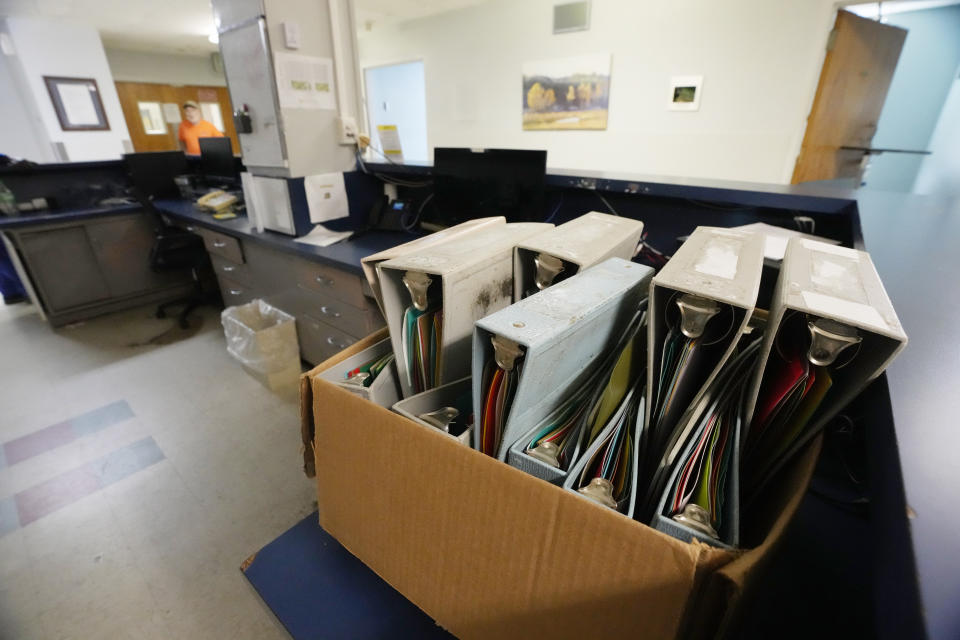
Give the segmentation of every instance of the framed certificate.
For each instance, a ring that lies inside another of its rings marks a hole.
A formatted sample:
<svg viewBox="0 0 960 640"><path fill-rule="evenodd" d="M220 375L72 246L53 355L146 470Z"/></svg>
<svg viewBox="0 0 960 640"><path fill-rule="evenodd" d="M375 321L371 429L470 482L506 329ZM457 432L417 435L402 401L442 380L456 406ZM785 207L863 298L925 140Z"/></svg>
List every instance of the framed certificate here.
<svg viewBox="0 0 960 640"><path fill-rule="evenodd" d="M44 80L62 130L67 131L82 131L109 130L110 126L103 106L96 80L92 78L75 78L44 76Z"/></svg>

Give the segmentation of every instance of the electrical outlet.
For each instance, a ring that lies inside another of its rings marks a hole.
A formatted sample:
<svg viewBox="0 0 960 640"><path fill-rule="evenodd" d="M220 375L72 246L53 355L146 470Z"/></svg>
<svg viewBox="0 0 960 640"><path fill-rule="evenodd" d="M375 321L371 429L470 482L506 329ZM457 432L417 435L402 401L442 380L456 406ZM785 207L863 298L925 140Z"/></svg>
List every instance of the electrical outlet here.
<svg viewBox="0 0 960 640"><path fill-rule="evenodd" d="M358 134L356 118L349 116L346 116L338 118L338 123L340 139L340 144L349 145L357 144L357 138Z"/></svg>

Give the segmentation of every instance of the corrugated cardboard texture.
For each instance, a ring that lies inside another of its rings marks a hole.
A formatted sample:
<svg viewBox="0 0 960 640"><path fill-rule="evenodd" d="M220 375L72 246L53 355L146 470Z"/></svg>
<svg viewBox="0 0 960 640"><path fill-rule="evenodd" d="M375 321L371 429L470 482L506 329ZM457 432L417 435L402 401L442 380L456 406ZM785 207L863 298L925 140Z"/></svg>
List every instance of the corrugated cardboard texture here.
<svg viewBox="0 0 960 640"><path fill-rule="evenodd" d="M310 371L300 375L300 415L304 473L309 478L315 477L314 439L315 420L313 407L311 377L316 372L325 370L388 337L388 330L384 327L325 361Z"/></svg>
<svg viewBox="0 0 960 640"><path fill-rule="evenodd" d="M351 552L443 626L461 638L668 638L684 635L713 638L729 628L744 588L756 583L757 569L779 538L799 504L815 464L818 448L797 459L772 492L768 510L769 534L753 549L737 554L696 542L684 543L517 470L313 376L385 337L382 330L317 367L301 379L301 415L306 439L307 421L312 419L320 524Z"/></svg>
<svg viewBox="0 0 960 640"><path fill-rule="evenodd" d="M316 422L315 447L320 524L366 564L446 628L462 638L577 638L620 636L669 639L678 632L700 561L716 562L716 554L702 545L686 544L523 473L316 378L312 380ZM335 425L351 424L349 431Z"/></svg>

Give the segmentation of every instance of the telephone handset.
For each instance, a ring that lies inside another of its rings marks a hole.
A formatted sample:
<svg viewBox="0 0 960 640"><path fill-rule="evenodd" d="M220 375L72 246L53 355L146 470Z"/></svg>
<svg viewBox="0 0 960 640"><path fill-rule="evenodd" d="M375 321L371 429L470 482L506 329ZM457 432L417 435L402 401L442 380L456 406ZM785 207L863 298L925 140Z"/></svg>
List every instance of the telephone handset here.
<svg viewBox="0 0 960 640"><path fill-rule="evenodd" d="M234 204L238 201L237 197L222 190L215 190L199 198L196 203L199 207L208 209L215 212L218 212Z"/></svg>

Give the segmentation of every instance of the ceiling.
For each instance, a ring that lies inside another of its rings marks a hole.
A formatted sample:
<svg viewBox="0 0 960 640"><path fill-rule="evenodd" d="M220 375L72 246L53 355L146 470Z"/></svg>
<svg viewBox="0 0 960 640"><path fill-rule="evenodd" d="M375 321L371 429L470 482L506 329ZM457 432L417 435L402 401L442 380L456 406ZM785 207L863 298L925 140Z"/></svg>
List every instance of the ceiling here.
<svg viewBox="0 0 960 640"><path fill-rule="evenodd" d="M842 3L845 9L863 17L874 19L880 18L899 13L944 7L956 4L960 4L960 0L885 0L881 2L846 2Z"/></svg>
<svg viewBox="0 0 960 640"><path fill-rule="evenodd" d="M208 0L0 0L0 16L5 15L63 20L88 24L98 29L105 46L116 49L188 54L204 54L218 50L218 46L207 41L214 25ZM418 18L478 4L485 0L355 0L358 30L369 29L372 25Z"/></svg>
<svg viewBox="0 0 960 640"><path fill-rule="evenodd" d="M392 22L398 22L447 12L483 3L487 0L354 0L356 11L356 26L359 31L369 30L373 25Z"/></svg>

